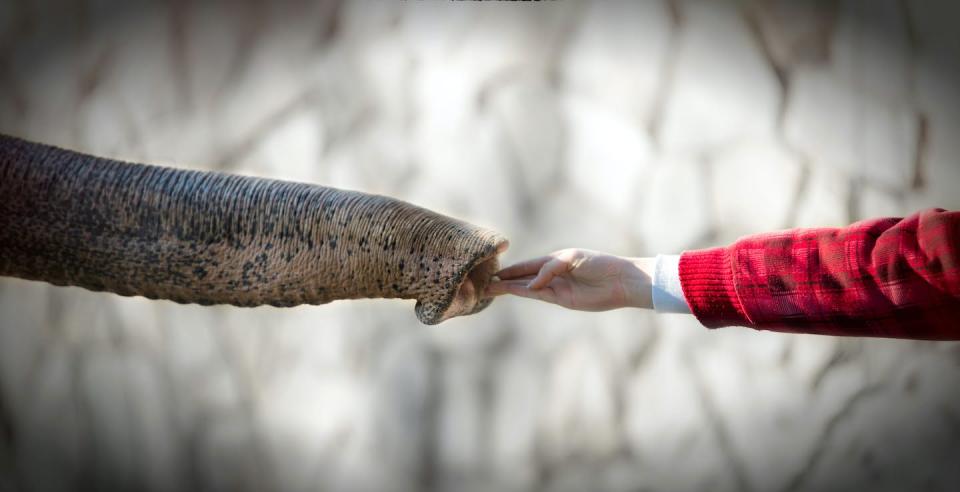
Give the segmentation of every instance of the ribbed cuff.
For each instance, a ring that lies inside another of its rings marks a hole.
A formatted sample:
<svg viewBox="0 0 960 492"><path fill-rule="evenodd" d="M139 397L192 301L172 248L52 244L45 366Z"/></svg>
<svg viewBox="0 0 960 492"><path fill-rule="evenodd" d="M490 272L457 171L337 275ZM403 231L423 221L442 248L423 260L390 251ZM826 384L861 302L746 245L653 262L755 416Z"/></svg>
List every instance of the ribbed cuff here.
<svg viewBox="0 0 960 492"><path fill-rule="evenodd" d="M716 328L726 326L750 326L751 322L742 307L735 289L734 276L731 253L733 249L725 247L719 247L710 249L687 251L681 255L679 269L681 284L686 301L695 317L707 328Z"/></svg>

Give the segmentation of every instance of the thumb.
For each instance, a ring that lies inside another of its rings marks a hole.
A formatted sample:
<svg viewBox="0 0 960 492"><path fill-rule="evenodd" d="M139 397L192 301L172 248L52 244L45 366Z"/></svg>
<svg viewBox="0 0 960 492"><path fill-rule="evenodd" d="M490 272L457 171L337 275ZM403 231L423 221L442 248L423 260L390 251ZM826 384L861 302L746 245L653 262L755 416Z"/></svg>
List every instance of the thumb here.
<svg viewBox="0 0 960 492"><path fill-rule="evenodd" d="M572 269L572 263L565 259L557 258L553 258L544 265L534 279L527 284L527 288L533 290L537 290L542 288L549 284L551 280L557 276L567 272Z"/></svg>

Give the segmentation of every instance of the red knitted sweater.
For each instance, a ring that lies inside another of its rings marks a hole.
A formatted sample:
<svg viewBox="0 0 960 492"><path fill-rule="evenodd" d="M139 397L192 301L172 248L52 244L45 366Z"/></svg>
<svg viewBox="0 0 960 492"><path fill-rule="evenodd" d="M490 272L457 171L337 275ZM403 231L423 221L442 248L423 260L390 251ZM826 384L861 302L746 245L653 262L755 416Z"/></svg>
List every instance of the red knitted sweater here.
<svg viewBox="0 0 960 492"><path fill-rule="evenodd" d="M706 326L712 328L734 325L784 332L942 340L960 340L960 213L930 208L905 218L884 218L861 221L844 228L797 229L743 237L731 246L684 252L680 260L680 279L684 294L693 314Z"/></svg>

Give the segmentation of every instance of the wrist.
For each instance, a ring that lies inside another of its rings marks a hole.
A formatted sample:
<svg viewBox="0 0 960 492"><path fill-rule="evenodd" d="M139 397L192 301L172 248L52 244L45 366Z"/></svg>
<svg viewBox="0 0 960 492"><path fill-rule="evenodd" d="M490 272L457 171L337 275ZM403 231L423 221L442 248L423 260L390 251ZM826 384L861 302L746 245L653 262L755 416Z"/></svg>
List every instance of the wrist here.
<svg viewBox="0 0 960 492"><path fill-rule="evenodd" d="M655 267L656 262L654 258L624 258L626 265L621 276L621 284L624 294L624 307L631 307L647 309L653 309L652 294L652 284Z"/></svg>

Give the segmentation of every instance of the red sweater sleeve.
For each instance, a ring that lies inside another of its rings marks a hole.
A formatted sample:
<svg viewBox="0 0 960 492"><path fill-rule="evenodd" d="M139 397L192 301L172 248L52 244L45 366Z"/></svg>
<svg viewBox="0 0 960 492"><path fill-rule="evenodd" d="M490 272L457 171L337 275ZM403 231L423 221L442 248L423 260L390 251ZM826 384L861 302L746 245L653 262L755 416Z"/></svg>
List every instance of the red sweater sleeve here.
<svg viewBox="0 0 960 492"><path fill-rule="evenodd" d="M680 260L680 278L684 294L692 312L703 325L712 328L734 325L784 332L942 340L960 340L960 213L930 208L905 218L884 218L861 221L844 228L796 229L741 238L731 246L684 252Z"/></svg>

